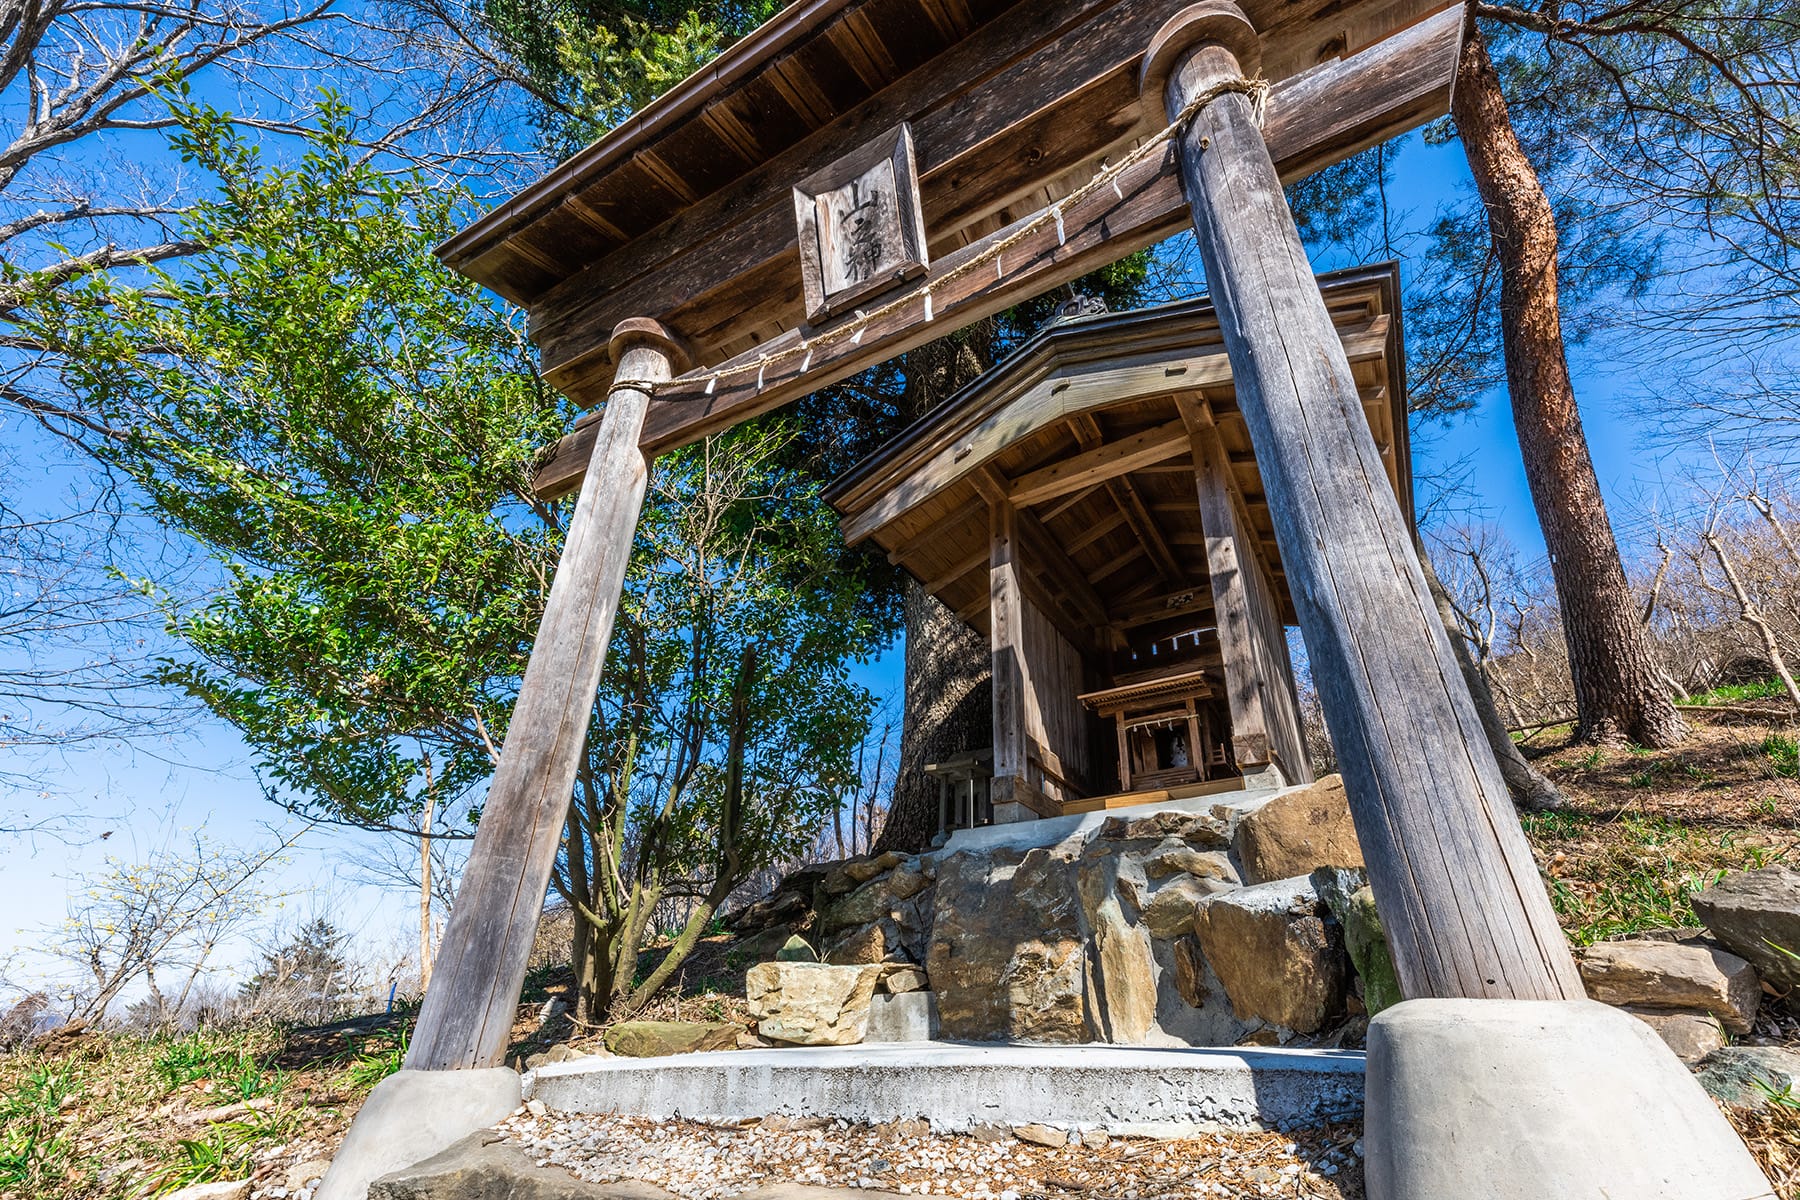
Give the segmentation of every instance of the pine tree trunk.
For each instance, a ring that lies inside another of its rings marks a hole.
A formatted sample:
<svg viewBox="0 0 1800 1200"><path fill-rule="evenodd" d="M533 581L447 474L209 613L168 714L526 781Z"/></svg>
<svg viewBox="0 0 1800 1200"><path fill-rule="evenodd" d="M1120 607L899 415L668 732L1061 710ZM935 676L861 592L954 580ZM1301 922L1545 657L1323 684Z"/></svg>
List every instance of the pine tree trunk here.
<svg viewBox="0 0 1800 1200"><path fill-rule="evenodd" d="M992 745L991 652L986 640L916 582L908 580L904 606L906 679L900 756L889 813L873 850L917 851L926 847L937 830L939 801L936 782L924 774L923 766L964 751Z"/></svg>
<svg viewBox="0 0 1800 1200"><path fill-rule="evenodd" d="M1453 114L1486 212L1501 273L1502 334L1510 398L1527 477L1549 553L1559 600L1579 718L1578 736L1587 741L1663 747L1679 742L1686 730L1662 686L1644 641L1590 456L1570 378L1560 322L1557 283L1558 237L1552 208L1512 126L1497 75L1477 26L1469 21L1453 94Z"/></svg>

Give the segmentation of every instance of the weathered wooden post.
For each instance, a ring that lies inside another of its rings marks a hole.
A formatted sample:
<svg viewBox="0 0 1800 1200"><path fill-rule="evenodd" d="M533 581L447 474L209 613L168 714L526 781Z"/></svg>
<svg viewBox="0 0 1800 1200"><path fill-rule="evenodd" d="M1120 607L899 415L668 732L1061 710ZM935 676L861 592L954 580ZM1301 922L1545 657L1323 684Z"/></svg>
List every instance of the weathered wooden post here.
<svg viewBox="0 0 1800 1200"><path fill-rule="evenodd" d="M1282 557L1402 988L1409 997L1579 998L1583 988L1436 613L1361 409L1351 370L1323 303L1254 111L1259 41L1246 15L1228 0L1208 0L1170 18L1153 40L1143 70L1147 100L1160 90L1170 119L1190 118L1177 140L1182 179L1244 416L1271 505Z"/></svg>
<svg viewBox="0 0 1800 1200"><path fill-rule="evenodd" d="M616 326L611 347L618 369L588 462L588 468L470 857L449 920L405 1063L411 1069L452 1069L496 1065L503 1057L582 753L647 484L648 466L639 445L652 387L685 366L686 354L677 340L656 321L633 319Z"/></svg>

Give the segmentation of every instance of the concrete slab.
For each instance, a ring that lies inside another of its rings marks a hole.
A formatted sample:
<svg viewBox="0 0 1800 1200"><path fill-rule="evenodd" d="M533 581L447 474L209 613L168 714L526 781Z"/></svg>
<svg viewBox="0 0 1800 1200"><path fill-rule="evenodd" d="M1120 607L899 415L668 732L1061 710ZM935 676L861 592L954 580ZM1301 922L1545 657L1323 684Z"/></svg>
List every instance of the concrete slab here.
<svg viewBox="0 0 1800 1200"><path fill-rule="evenodd" d="M1244 778L1241 787L1210 794L1058 817L1021 821L956 830L937 854L946 855L966 850L1023 849L1052 846L1078 835L1086 835L1110 819L1140 817L1159 812L1206 813L1219 806L1241 812L1259 807L1279 793L1307 785L1284 785L1277 770L1272 767Z"/></svg>
<svg viewBox="0 0 1800 1200"><path fill-rule="evenodd" d="M771 1115L833 1117L873 1123L922 1117L943 1132L965 1131L980 1125L1053 1124L1128 1134L1182 1136L1204 1128L1300 1127L1361 1115L1364 1055L1347 1051L1262 1049L1173 1049L1118 1046L977 1045L912 1043L718 1052L655 1059L583 1061L546 1065L527 1078L529 1095L557 1111L734 1121Z"/></svg>
<svg viewBox="0 0 1800 1200"><path fill-rule="evenodd" d="M1772 1200L1776 1196L1732 1127L1684 1066L1647 1025L1619 1010L1594 1001L1485 1000L1411 1000L1385 1010L1371 1022L1368 1038L1368 1104L1365 1122L1366 1186L1370 1200Z"/></svg>

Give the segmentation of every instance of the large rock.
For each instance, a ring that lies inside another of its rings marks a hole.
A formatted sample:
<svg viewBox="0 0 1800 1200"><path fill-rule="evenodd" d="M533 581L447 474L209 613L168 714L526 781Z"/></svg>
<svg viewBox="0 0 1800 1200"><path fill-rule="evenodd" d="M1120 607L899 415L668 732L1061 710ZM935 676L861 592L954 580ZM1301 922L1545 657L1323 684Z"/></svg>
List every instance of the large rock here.
<svg viewBox="0 0 1800 1200"><path fill-rule="evenodd" d="M1201 1008L1212 998L1212 990L1207 978L1207 967L1197 939L1190 934L1175 941L1173 945L1173 968L1171 972L1177 993L1186 1004L1194 1008Z"/></svg>
<svg viewBox="0 0 1800 1200"><path fill-rule="evenodd" d="M664 1021L626 1021L607 1027L603 1039L606 1049L613 1054L624 1057L642 1058L729 1049L735 1046L741 1026L724 1022L709 1023Z"/></svg>
<svg viewBox="0 0 1800 1200"><path fill-rule="evenodd" d="M821 918L823 928L827 933L868 924L884 918L895 918L901 905L927 888L930 881L920 870L903 868L867 880L849 894L827 907Z"/></svg>
<svg viewBox="0 0 1800 1200"><path fill-rule="evenodd" d="M816 963L773 962L755 965L746 975L746 999L760 1035L770 1040L805 1045L845 1045L863 1042L867 1029L871 1000L883 970L878 965L835 965Z"/></svg>
<svg viewBox="0 0 1800 1200"><path fill-rule="evenodd" d="M841 934L826 946L824 962L839 965L863 965L880 963L888 960L899 947L899 928L889 919L883 918L868 925L853 929Z"/></svg>
<svg viewBox="0 0 1800 1200"><path fill-rule="evenodd" d="M1718 1020L1708 1015L1689 1012L1668 1012L1639 1009L1627 1009L1635 1016L1653 1029L1669 1048L1685 1063L1696 1064L1725 1045L1723 1032Z"/></svg>
<svg viewBox="0 0 1800 1200"><path fill-rule="evenodd" d="M1611 1004L1661 1011L1705 1012L1717 1018L1730 1033L1749 1032L1760 1000L1760 987L1754 970L1742 957L1709 947L1650 940L1630 940L1595 944L1583 951L1578 965L1590 998Z"/></svg>
<svg viewBox="0 0 1800 1200"><path fill-rule="evenodd" d="M370 1184L378 1177L431 1157L478 1130L500 1122L519 1106L521 1095L520 1076L508 1068L432 1071L402 1070L379 1082L362 1105L312 1200L366 1200Z"/></svg>
<svg viewBox="0 0 1800 1200"><path fill-rule="evenodd" d="M1308 874L1321 867L1362 867L1365 862L1352 824L1341 777L1334 774L1309 785L1285 791L1243 817L1234 831L1232 847L1246 883L1270 882Z"/></svg>
<svg viewBox="0 0 1800 1200"><path fill-rule="evenodd" d="M1640 1022L1617 1009L1589 1001L1409 1000L1372 1020L1367 1041L1365 1120L1365 1179L1368 1195L1388 1200L1773 1200L1774 1194L1741 1139L1675 1056Z"/></svg>
<svg viewBox="0 0 1800 1200"><path fill-rule="evenodd" d="M869 859L852 861L844 865L844 872L855 883L864 883L901 865L905 860L905 855L897 851L890 850Z"/></svg>
<svg viewBox="0 0 1800 1200"><path fill-rule="evenodd" d="M1220 980L1237 1016L1304 1033L1315 1032L1343 1010L1346 980L1345 955L1335 923L1327 923L1328 910L1309 879L1303 877L1258 885L1214 896L1198 912L1195 930L1201 949Z"/></svg>
<svg viewBox="0 0 1800 1200"><path fill-rule="evenodd" d="M1713 886L1690 898L1694 910L1714 936L1731 951L1749 961L1766 981L1783 990L1800 987L1800 945L1800 872L1780 866L1729 874Z"/></svg>
<svg viewBox="0 0 1800 1200"><path fill-rule="evenodd" d="M1141 816L1114 816L1103 822L1096 836L1098 841L1125 842L1152 840L1161 843L1173 838L1199 849L1220 849L1230 843L1229 818L1215 813L1192 813L1180 811L1163 811Z"/></svg>
<svg viewBox="0 0 1800 1200"><path fill-rule="evenodd" d="M1366 871L1360 868L1319 868L1310 877L1343 931L1346 949L1363 986L1362 998L1367 1013L1372 1016L1404 1000L1383 926L1380 921Z"/></svg>
<svg viewBox="0 0 1800 1200"><path fill-rule="evenodd" d="M1229 886L1236 886L1241 882L1227 854L1216 850L1201 850L1186 842L1171 837L1143 856L1144 871L1150 880L1161 879L1173 874L1183 873Z"/></svg>
<svg viewBox="0 0 1800 1200"><path fill-rule="evenodd" d="M939 864L927 972L937 993L941 1032L949 1039L1073 1043L1092 1041L1097 1031L1084 998L1086 956L1075 867L1069 852L1059 847L957 853Z"/></svg>
<svg viewBox="0 0 1800 1200"><path fill-rule="evenodd" d="M1089 919L1095 949L1090 964L1094 974L1092 990L1099 1000L1105 1041L1115 1044L1143 1044L1156 1023L1157 985L1149 930L1127 919L1116 887L1110 886L1110 871L1083 869L1084 884L1091 879L1098 890L1092 896L1084 886L1084 902L1091 903Z"/></svg>
<svg viewBox="0 0 1800 1200"><path fill-rule="evenodd" d="M1178 938L1192 931L1199 910L1210 897L1233 889L1222 880L1213 877L1181 876L1166 883L1151 894L1143 909L1143 920L1152 936L1165 940Z"/></svg>
<svg viewBox="0 0 1800 1200"><path fill-rule="evenodd" d="M631 1180L602 1184L586 1182L559 1168L537 1166L526 1153L489 1129L466 1137L435 1156L374 1180L367 1192L368 1200L662 1200L671 1194L651 1184Z"/></svg>
<svg viewBox="0 0 1800 1200"><path fill-rule="evenodd" d="M1733 1106L1757 1109L1765 1107L1774 1096L1800 1099L1800 1054L1774 1046L1728 1046L1711 1052L1699 1065L1695 1075L1707 1092L1722 1102Z"/></svg>

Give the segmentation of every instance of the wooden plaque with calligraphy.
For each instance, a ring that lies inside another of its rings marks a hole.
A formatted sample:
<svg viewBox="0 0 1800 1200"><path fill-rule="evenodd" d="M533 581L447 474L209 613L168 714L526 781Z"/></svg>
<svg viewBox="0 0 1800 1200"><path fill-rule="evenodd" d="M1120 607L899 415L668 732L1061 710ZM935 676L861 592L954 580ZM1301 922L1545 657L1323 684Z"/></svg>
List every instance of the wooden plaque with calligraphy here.
<svg viewBox="0 0 1800 1200"><path fill-rule="evenodd" d="M926 272L928 262L910 127L905 123L802 180L793 190L808 321L819 321Z"/></svg>

